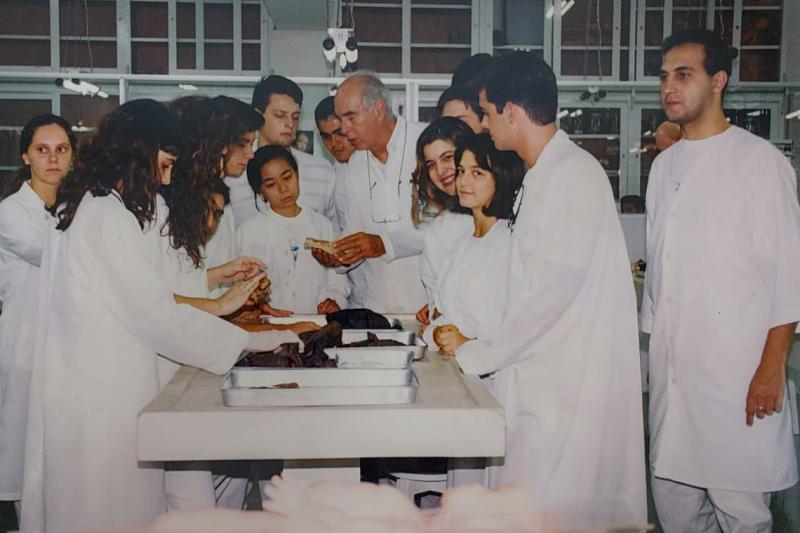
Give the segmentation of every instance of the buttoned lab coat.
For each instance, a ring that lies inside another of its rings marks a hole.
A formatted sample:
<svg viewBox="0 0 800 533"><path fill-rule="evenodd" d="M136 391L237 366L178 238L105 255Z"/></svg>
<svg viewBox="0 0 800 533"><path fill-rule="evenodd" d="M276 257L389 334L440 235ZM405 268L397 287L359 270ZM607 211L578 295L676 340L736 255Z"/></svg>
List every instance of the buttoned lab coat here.
<svg viewBox="0 0 800 533"><path fill-rule="evenodd" d="M261 259L268 267L268 275L271 281L270 304L276 308L290 310L300 314L317 314L317 304L328 298L334 299L343 309L347 303L348 288L346 275L331 268L326 268L319 264L309 250L302 248L302 242L296 260L292 252L289 237L284 230L284 221L267 206L264 211L251 218L236 230L236 250L239 255L245 255ZM325 240L334 240L336 236L331 221L310 209L303 208L296 222L302 223L307 229L307 237Z"/></svg>
<svg viewBox="0 0 800 533"><path fill-rule="evenodd" d="M508 307L502 323L483 338L466 342L457 352L457 360L466 373L481 375L496 371L497 397L506 409L506 464L491 476L491 485L517 484L527 489L544 514L544 527L600 527L608 525L646 521L645 479L639 355L635 295L623 237L606 173L594 158L571 141L561 130L546 145L535 165L527 172L518 198L518 216L512 234L512 251L520 261L510 261Z"/></svg>
<svg viewBox="0 0 800 533"><path fill-rule="evenodd" d="M428 300L429 312L433 314L433 309L438 308L442 312L438 302L439 280L444 273L456 243L463 237L470 235L474 229L474 224L471 216L464 214L449 212L443 212L434 217L426 227L420 271L421 279L426 290Z"/></svg>
<svg viewBox="0 0 800 533"><path fill-rule="evenodd" d="M414 313L426 303L426 294L420 279L420 260L425 232L416 228L411 218L412 190L412 173L416 165L415 151L417 138L426 125L407 121L398 116L395 128L388 144L389 156L385 166L380 164L369 151L355 151L345 168L346 206L342 235L346 236L360 231L378 235L382 238L386 252L383 257L367 259L356 267L363 272L363 277L352 277L353 291L361 297L363 305L377 312L388 313ZM391 222L375 222L388 213L399 215L399 220Z"/></svg>
<svg viewBox="0 0 800 533"><path fill-rule="evenodd" d="M149 246L137 222L116 194L94 198L87 192L68 231L54 232L44 251L38 332L35 346L23 497L22 530L61 533L139 528L165 509L162 468L156 464L137 463L136 419L139 411L157 394L156 352L221 375L233 365L247 341L247 332L195 308L174 303L171 289L165 286L148 261Z"/></svg>
<svg viewBox="0 0 800 533"><path fill-rule="evenodd" d="M0 202L0 301L3 307L0 316L0 500L19 500L21 495L26 425L33 345L35 334L36 303L41 255L47 233L55 227L55 219L46 211L44 202L30 186L29 182L24 182L18 191Z"/></svg>
<svg viewBox="0 0 800 533"><path fill-rule="evenodd" d="M746 397L751 379L759 363L769 328L800 320L800 211L797 200L795 173L786 158L765 140L732 126L723 133L700 141L681 140L657 157L651 170L647 194L647 275L641 310L642 329L650 334L650 458L654 475L696 486L737 491L767 492L784 489L796 483L798 478L789 411L788 391L782 412L754 422L750 428L745 423Z"/></svg>

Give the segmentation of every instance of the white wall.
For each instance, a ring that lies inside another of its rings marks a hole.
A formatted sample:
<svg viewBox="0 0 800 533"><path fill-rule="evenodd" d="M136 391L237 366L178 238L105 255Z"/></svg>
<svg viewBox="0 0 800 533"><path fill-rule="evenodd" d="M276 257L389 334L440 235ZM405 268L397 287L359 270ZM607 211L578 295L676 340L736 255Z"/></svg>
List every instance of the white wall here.
<svg viewBox="0 0 800 533"><path fill-rule="evenodd" d="M315 77L324 77L329 75L329 69L322 53L322 42L327 36L326 31L294 30L272 30L270 34L269 51L269 66L274 73L290 77L294 76Z"/></svg>

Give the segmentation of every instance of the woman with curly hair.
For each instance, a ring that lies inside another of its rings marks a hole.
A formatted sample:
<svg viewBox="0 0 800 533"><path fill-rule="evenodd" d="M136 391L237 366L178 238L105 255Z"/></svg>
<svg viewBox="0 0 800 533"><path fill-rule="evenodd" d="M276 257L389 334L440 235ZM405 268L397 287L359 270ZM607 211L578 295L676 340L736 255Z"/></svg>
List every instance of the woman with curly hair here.
<svg viewBox="0 0 800 533"><path fill-rule="evenodd" d="M22 471L33 345L35 333L36 310L35 305L43 247L47 235L55 226L55 218L46 212L46 207L54 204L60 184L69 171L76 148L76 140L69 123L61 117L49 113L33 117L23 128L20 138L20 158L24 164L7 184L5 197L0 204L0 301L3 307L0 319L0 429L0 501L15 501L18 507L22 489Z"/></svg>
<svg viewBox="0 0 800 533"><path fill-rule="evenodd" d="M435 313L437 305L437 278L441 272L442 264L449 255L452 244L458 236L468 233L472 226L470 217L452 212L458 204L455 187L456 169L454 158L455 150L473 136L472 130L461 120L449 116L432 122L421 134L417 142L417 166L413 174L414 188L418 201L413 204L412 217L416 225L430 221L425 237L420 269L420 274L428 296L428 303L417 312L417 320L423 324L429 323L431 313Z"/></svg>
<svg viewBox="0 0 800 533"><path fill-rule="evenodd" d="M189 305L178 304L149 261L150 247L141 229L153 220L157 190L171 179L172 167L182 141L174 116L154 100L137 100L124 104L106 116L78 158L75 174L64 180L53 210L58 218L57 232L52 233L44 251L29 415L23 497L22 530L63 533L141 528L165 509L163 471L159 465L138 463L136 452L137 413L159 393L155 353L220 374L229 370L243 350L271 350L285 342L300 342L296 335L287 331L250 333ZM252 290L257 286L260 276L242 284Z"/></svg>

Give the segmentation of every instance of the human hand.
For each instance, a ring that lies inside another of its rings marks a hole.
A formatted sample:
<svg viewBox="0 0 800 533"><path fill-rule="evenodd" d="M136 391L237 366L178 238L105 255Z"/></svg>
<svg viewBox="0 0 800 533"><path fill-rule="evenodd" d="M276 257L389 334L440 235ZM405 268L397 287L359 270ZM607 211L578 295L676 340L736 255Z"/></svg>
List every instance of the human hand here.
<svg viewBox="0 0 800 533"><path fill-rule="evenodd" d="M784 394L783 387L786 382L785 365L781 364L766 365L762 362L757 369L750 383L746 399L746 424L751 427L755 417L762 419L766 417L782 411Z"/></svg>
<svg viewBox="0 0 800 533"><path fill-rule="evenodd" d="M427 304L420 308L416 314L416 320L420 323L424 325L430 324L429 311L428 305Z"/></svg>
<svg viewBox="0 0 800 533"><path fill-rule="evenodd" d="M271 351L276 349L283 344L292 343L297 343L301 352L304 348L304 344L293 331L285 330L275 331L277 330L268 331L250 332L248 335L248 341L245 349L249 351Z"/></svg>
<svg viewBox="0 0 800 533"><path fill-rule="evenodd" d="M458 348L470 339L464 336L456 326L451 324L448 324L436 327L433 334L434 340L440 349L445 355L454 356Z"/></svg>
<svg viewBox="0 0 800 533"><path fill-rule="evenodd" d="M267 302L262 300L257 303L257 306L260 310L262 314L277 317L289 317L294 315L293 311L274 308Z"/></svg>
<svg viewBox="0 0 800 533"><path fill-rule="evenodd" d="M224 316L232 314L248 302L250 296L257 287L259 283L266 275L262 272L261 274L248 280L236 284L220 296L214 300L216 305L214 314L218 316Z"/></svg>
<svg viewBox="0 0 800 533"><path fill-rule="evenodd" d="M335 312L341 310L338 304L334 299L328 298L318 304L317 309L318 314L327 314Z"/></svg>
<svg viewBox="0 0 800 533"><path fill-rule="evenodd" d="M336 256L330 254L320 249L315 248L311 251L313 257L323 266L329 268L334 268L338 267L343 266L343 263L339 261Z"/></svg>
<svg viewBox="0 0 800 533"><path fill-rule="evenodd" d="M286 329L290 330L299 335L299 334L320 329L320 325L314 322L308 321L301 321L289 324L286 324Z"/></svg>
<svg viewBox="0 0 800 533"><path fill-rule="evenodd" d="M263 271L266 271L267 267L263 262L255 258L245 256L241 256L231 261L208 270L209 286L213 287L222 283L237 281L243 279L249 280Z"/></svg>
<svg viewBox="0 0 800 533"><path fill-rule="evenodd" d="M340 262L346 265L352 264L364 259L382 257L386 252L381 236L359 232L340 239L335 242L334 245L337 251L337 257Z"/></svg>

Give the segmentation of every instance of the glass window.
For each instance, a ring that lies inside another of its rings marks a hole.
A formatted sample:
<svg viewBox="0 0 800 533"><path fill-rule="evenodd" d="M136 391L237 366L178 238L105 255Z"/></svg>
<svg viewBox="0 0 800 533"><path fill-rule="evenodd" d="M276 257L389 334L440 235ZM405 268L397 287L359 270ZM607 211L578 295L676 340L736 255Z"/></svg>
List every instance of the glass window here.
<svg viewBox="0 0 800 533"><path fill-rule="evenodd" d="M61 0L59 4L60 52L62 67L90 68L117 68L116 26L117 18L116 1L94 1L77 2Z"/></svg>

